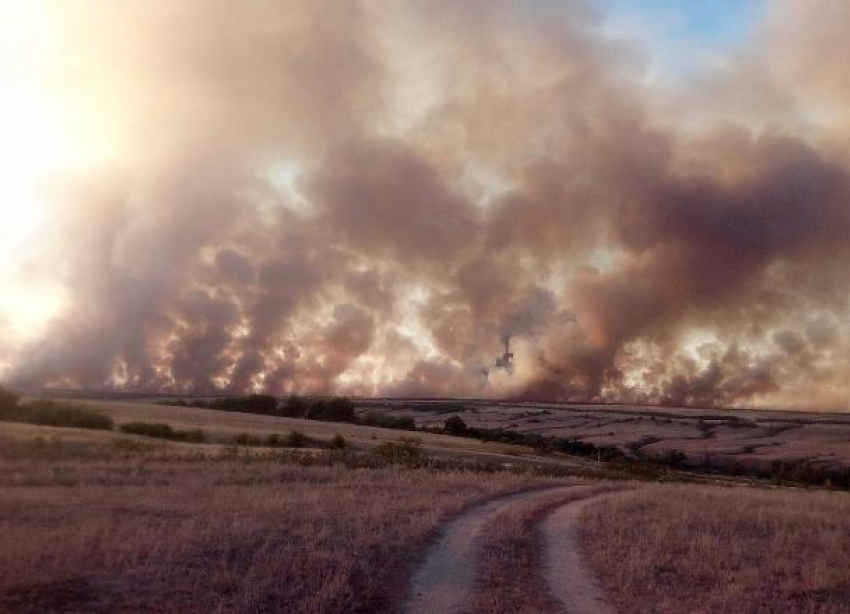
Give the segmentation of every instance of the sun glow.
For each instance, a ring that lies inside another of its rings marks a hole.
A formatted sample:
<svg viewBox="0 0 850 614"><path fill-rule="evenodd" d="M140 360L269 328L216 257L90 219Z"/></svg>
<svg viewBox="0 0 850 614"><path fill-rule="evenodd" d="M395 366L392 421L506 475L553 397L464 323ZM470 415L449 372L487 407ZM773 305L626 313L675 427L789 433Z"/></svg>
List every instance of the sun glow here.
<svg viewBox="0 0 850 614"><path fill-rule="evenodd" d="M60 306L60 292L56 288L34 279L26 271L27 247L46 220L45 185L50 175L60 169L62 161L67 157L67 149L56 117L52 115L44 102L45 98L34 87L17 83L0 83L0 196L0 280L0 315L8 321L13 338L24 339L35 335Z"/></svg>

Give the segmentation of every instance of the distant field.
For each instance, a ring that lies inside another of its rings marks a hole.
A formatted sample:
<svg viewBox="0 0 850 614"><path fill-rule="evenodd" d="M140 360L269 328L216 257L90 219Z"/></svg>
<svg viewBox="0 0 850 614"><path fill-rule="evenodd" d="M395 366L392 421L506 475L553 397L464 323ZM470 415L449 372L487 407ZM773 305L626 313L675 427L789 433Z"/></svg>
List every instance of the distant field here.
<svg viewBox="0 0 850 614"><path fill-rule="evenodd" d="M780 465L799 465L819 470L850 471L850 414L650 407L633 407L617 405L589 405L448 400L363 400L363 407L380 409L394 415L412 415L420 425L438 425L453 415L459 415L470 427L493 428L580 440L599 446L614 446L633 458L662 458L680 451L694 466L749 470L756 469L769 473Z"/></svg>
<svg viewBox="0 0 850 614"><path fill-rule="evenodd" d="M583 542L590 559L621 612L628 614L655 612L663 614L765 612L812 612L834 614L850 612L850 493L791 491L770 491L748 488L720 488L665 484L623 494L587 510Z"/></svg>
<svg viewBox="0 0 850 614"><path fill-rule="evenodd" d="M187 407L174 407L145 402L86 400L85 404L110 416L117 425L138 421L166 423L177 429L202 429L213 443L230 443L236 435L245 433L263 438L273 433L284 434L295 429L316 440L328 442L338 433L356 448L369 449L383 442L393 441L406 436L413 436L421 441L423 447L429 454L513 463L534 462L569 467L582 467L585 463L575 458L543 459L532 449L522 446L486 442L440 434L423 432L412 433L398 430L334 422L330 422Z"/></svg>

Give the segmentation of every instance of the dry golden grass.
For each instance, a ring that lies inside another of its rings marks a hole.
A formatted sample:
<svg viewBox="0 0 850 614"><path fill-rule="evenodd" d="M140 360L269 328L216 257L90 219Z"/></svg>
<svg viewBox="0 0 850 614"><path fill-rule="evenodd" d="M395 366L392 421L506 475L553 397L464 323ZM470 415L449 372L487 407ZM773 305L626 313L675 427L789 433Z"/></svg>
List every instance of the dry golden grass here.
<svg viewBox="0 0 850 614"><path fill-rule="evenodd" d="M728 489L691 486L657 486L615 497L588 510L583 535L584 547L607 589L624 613L727 613L788 612L834 613L850 611L850 495L844 493L760 490L745 488Z"/></svg>
<svg viewBox="0 0 850 614"><path fill-rule="evenodd" d="M217 443L228 442L241 432L264 438L273 433L285 434L295 429L314 440L328 442L337 434L342 435L354 448L367 449L412 433L398 430L350 424L224 411L190 407L177 407L138 402L86 400L87 405L109 416L118 425L136 421L164 423L181 430L202 429L210 441ZM518 463L542 462L552 465L581 468L584 464L573 458L541 459L535 450L528 447L481 441L473 439L420 431L412 435L421 440L423 449L430 455L467 458L475 460Z"/></svg>
<svg viewBox="0 0 850 614"><path fill-rule="evenodd" d="M405 586L409 566L439 521L473 501L545 482L517 475L394 469L353 469L286 464L256 457L239 460L175 457L167 461L145 451L116 454L110 446L76 442L68 444L46 442L38 449L4 446L0 456L0 611L42 612L46 611L127 612L131 611L342 612L382 610L391 606Z"/></svg>

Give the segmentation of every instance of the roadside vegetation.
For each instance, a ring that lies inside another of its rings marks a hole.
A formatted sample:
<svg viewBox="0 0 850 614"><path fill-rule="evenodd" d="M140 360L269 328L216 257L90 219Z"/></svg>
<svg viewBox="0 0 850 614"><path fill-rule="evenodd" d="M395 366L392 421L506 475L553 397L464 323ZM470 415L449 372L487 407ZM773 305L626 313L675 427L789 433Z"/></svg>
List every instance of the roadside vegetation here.
<svg viewBox="0 0 850 614"><path fill-rule="evenodd" d="M195 443L202 443L206 441L206 437L201 429L186 430L179 430L173 429L170 425L162 423L134 422L122 424L120 427L120 431L127 434L139 435L154 438Z"/></svg>
<svg viewBox="0 0 850 614"><path fill-rule="evenodd" d="M809 462L798 458L781 459L759 465L744 465L734 460L707 455L700 460L674 449L659 455L646 455L638 448L623 449L615 445L598 445L573 437L562 437L498 428L469 427L459 415L451 415L441 424L418 428L412 417L394 415L386 411L356 409L354 402L344 397L310 399L293 395L280 402L273 396L255 394L243 397L164 401L159 404L175 407L195 407L230 412L303 419L426 433L451 435L490 444L522 447L541 457L578 458L597 462L597 469L609 475L656 481L706 481L717 475L720 479L759 480L777 485L801 485L850 490L850 469L841 465ZM190 443L213 443L255 447L326 448L328 441L300 434L258 433L245 432L232 436L211 436L199 429L176 429L160 417L157 424L134 420L132 424L120 425L119 429L130 434ZM42 399L19 405L13 394L0 395L0 420L83 428L112 429L110 417L84 405ZM446 404L421 403L415 406L434 413L443 413ZM725 423L753 429L750 422L731 417ZM707 421L699 419L696 428L705 435L711 427ZM464 411L462 406L447 405L453 411Z"/></svg>
<svg viewBox="0 0 850 614"><path fill-rule="evenodd" d="M672 474L684 472L733 477L757 478L778 485L805 485L850 490L850 468L813 463L798 459L777 460L761 466L746 465L736 461L710 456L694 459L680 450L669 450L660 455L646 455L636 446L625 449L615 445L598 445L573 437L562 437L497 428L480 428L468 426L460 415L448 416L442 426L419 428L413 418L374 410L357 413L354 403L347 398L311 399L294 395L281 402L269 395L252 395L245 397L231 397L207 400L179 400L162 402L169 405L198 407L365 425L385 428L440 433L487 442L529 447L542 456L563 455L594 460L608 464L612 470L648 480L670 479ZM406 404L417 410L434 414L464 412L464 405L419 402ZM721 422L729 427L751 429L756 427L754 422L734 416L725 416ZM703 438L711 437L714 420L709 424L709 416L697 417L697 429ZM665 419L666 412L643 412L651 419ZM543 410L538 415L548 415L549 411Z"/></svg>
<svg viewBox="0 0 850 614"><path fill-rule="evenodd" d="M783 491L748 488L718 488L687 485L659 485L617 496L587 511L583 534L584 547L610 595L624 614L654 612L672 614L695 612L816 612L826 614L846 612L850 599L850 496L846 493Z"/></svg>
<svg viewBox="0 0 850 614"><path fill-rule="evenodd" d="M399 417L374 411L358 414L352 401L345 397L320 398L310 399L296 395L291 395L283 402L270 395L254 394L242 397L227 397L208 399L195 399L188 401L181 399L161 401L160 404L177 407L192 407L275 416L334 422L340 422L400 430L416 430L415 420L409 417Z"/></svg>
<svg viewBox="0 0 850 614"><path fill-rule="evenodd" d="M0 421L15 422L49 426L104 430L110 430L114 427L112 420L107 416L83 405L72 403L41 399L21 403L17 396L0 388Z"/></svg>

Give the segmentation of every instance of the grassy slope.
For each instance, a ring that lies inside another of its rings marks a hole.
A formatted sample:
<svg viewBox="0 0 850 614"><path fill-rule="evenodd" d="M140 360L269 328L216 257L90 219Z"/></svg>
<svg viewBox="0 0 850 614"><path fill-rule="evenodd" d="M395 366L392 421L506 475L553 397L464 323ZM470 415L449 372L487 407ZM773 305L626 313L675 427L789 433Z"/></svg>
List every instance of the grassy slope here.
<svg viewBox="0 0 850 614"><path fill-rule="evenodd" d="M623 495L589 510L583 541L592 562L624 613L757 612L847 612L850 601L850 495L844 492L773 491L745 488L723 488L683 486L657 486Z"/></svg>
<svg viewBox="0 0 850 614"><path fill-rule="evenodd" d="M225 442L241 432L263 437L273 433L285 433L297 429L313 439L328 441L338 432L357 448L367 449L386 441L392 441L404 437L415 437L421 440L425 451L433 455L468 457L484 460L507 461L521 463L524 457L529 460L572 467L581 467L587 464L580 460L567 458L553 459L542 459L531 449L527 447L478 441L473 439L423 432L412 433L407 431L338 423L185 407L174 407L145 403L114 401L86 401L86 404L110 416L117 425L135 421L162 422L181 430L201 428L214 441Z"/></svg>
<svg viewBox="0 0 850 614"><path fill-rule="evenodd" d="M68 455L49 451L66 444L46 444L41 454L15 454L16 446L0 447L0 611L111 611L235 611L348 612L367 607L383 609L406 584L408 564L441 519L475 500L544 482L540 480L508 474L442 473L397 469L352 470L339 467L311 467L257 460L165 460L142 453L117 454L114 448L91 441L70 445ZM75 458L73 450L86 452Z"/></svg>

